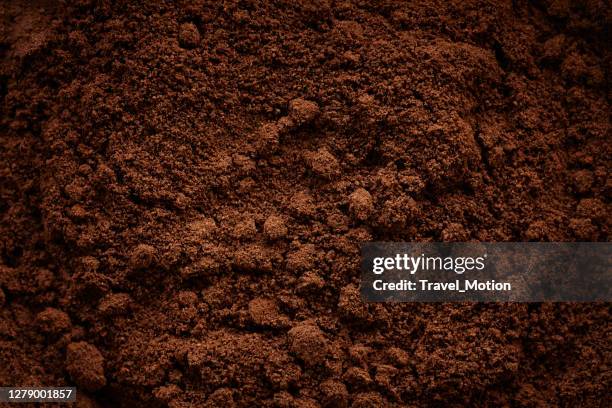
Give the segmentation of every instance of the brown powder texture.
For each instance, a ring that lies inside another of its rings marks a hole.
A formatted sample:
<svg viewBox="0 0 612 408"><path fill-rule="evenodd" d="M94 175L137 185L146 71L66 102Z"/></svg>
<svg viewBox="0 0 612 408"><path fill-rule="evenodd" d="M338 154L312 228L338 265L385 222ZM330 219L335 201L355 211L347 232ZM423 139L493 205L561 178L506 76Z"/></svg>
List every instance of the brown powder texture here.
<svg viewBox="0 0 612 408"><path fill-rule="evenodd" d="M0 386L78 385L79 407L311 407L608 406L612 384L610 304L365 304L359 298L359 243L366 241L609 241L612 210L610 98L612 9L607 1L375 0L231 0L227 1L3 0L0 11Z"/></svg>

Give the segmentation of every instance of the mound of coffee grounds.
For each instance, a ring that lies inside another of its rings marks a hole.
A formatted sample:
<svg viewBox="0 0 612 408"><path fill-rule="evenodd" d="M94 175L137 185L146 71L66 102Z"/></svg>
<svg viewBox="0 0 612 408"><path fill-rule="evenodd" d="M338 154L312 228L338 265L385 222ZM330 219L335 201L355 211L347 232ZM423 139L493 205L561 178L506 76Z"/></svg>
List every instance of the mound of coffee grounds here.
<svg viewBox="0 0 612 408"><path fill-rule="evenodd" d="M78 386L78 406L268 407L491 406L602 406L611 386L610 309L609 304L365 304L359 297L359 243L366 241L609 241L612 150L610 140L610 7L606 1L387 1L238 1L14 0L0 4L0 386Z"/></svg>
<svg viewBox="0 0 612 408"><path fill-rule="evenodd" d="M85 342L77 342L68 344L66 351L66 370L77 385L87 391L95 391L106 385L106 380L104 374L104 360L97 348Z"/></svg>

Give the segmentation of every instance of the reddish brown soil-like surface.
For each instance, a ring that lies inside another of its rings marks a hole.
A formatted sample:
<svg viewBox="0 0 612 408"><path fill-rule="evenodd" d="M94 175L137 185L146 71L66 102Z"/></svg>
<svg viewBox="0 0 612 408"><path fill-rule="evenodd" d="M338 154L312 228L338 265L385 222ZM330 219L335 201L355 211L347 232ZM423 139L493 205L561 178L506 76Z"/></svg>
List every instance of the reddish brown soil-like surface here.
<svg viewBox="0 0 612 408"><path fill-rule="evenodd" d="M609 304L363 304L359 296L359 242L374 240L419 241L609 241L611 224L610 43L611 8L608 1L329 1L13 1L0 2L0 386L77 385L80 406L341 407L418 406L608 406L612 384L612 331Z"/></svg>

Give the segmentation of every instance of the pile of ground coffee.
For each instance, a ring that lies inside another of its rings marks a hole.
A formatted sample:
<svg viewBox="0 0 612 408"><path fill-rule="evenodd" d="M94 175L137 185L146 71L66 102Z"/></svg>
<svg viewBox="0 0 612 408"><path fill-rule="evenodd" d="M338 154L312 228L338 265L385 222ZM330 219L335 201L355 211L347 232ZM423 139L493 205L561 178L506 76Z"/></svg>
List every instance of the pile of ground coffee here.
<svg viewBox="0 0 612 408"><path fill-rule="evenodd" d="M480 406L600 406L612 387L609 304L365 304L359 298L359 242L375 240L432 241L606 241L610 239L611 150L610 137L610 8L607 0L479 1L303 0L245 1L5 0L0 7L0 385L78 385L80 406L275 406L279 407Z"/></svg>

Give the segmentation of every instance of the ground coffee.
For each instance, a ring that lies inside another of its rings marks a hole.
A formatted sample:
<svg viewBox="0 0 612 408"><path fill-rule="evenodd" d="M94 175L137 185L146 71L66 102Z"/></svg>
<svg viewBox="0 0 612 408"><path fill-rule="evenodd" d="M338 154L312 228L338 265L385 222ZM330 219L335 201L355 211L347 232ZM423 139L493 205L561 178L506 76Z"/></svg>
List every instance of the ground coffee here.
<svg viewBox="0 0 612 408"><path fill-rule="evenodd" d="M328 1L128 1L120 0L4 1L0 10L0 385L32 386L77 384L80 406L264 406L295 407L462 406L600 406L609 396L611 377L610 306L606 304L365 304L359 297L359 241L608 241L610 237L610 7L606 1Z"/></svg>

